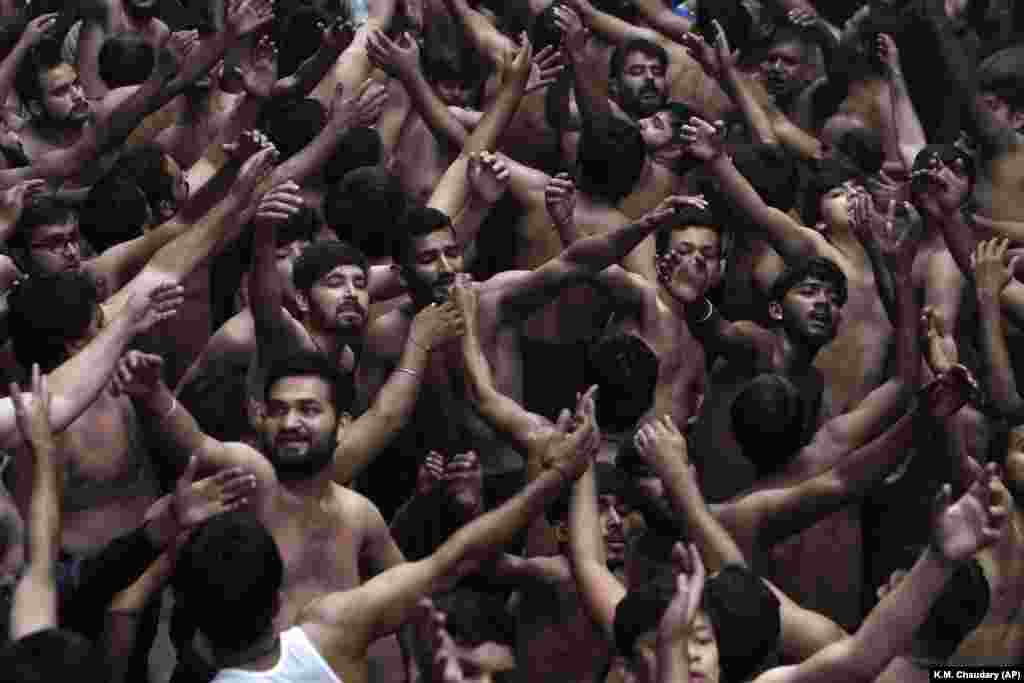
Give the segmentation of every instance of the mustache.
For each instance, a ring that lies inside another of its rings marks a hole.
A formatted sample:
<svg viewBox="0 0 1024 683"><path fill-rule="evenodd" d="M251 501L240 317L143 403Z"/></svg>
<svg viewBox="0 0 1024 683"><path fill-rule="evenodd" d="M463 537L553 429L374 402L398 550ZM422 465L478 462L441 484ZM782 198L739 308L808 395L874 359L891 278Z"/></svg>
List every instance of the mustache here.
<svg viewBox="0 0 1024 683"><path fill-rule="evenodd" d="M357 301L346 301L339 305L335 313L339 313L352 310L356 311L365 317L366 313L366 309Z"/></svg>

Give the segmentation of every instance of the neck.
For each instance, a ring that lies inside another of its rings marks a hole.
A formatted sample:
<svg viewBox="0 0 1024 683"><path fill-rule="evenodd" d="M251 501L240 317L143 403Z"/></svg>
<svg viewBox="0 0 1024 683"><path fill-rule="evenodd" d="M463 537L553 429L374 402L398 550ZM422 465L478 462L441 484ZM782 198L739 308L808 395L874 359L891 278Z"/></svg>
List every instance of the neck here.
<svg viewBox="0 0 1024 683"><path fill-rule="evenodd" d="M280 656L280 640L278 634L272 629L254 643L248 647L238 651L225 651L214 649L215 657L219 668L268 668L274 665Z"/></svg>
<svg viewBox="0 0 1024 683"><path fill-rule="evenodd" d="M687 302L673 294L664 284L658 281L657 288L657 294L660 301L668 307L677 318L683 321L687 320L686 308L691 302Z"/></svg>
<svg viewBox="0 0 1024 683"><path fill-rule="evenodd" d="M784 372L789 373L802 371L810 367L819 349L794 338L792 334L783 328L779 329L778 336L782 342L782 361Z"/></svg>
<svg viewBox="0 0 1024 683"><path fill-rule="evenodd" d="M33 128L36 135L52 143L62 147L66 147L76 142L82 134L83 125L64 124L53 122L48 119L38 118L33 121Z"/></svg>
<svg viewBox="0 0 1024 683"><path fill-rule="evenodd" d="M321 501L329 496L331 489L330 467L328 466L312 477L307 479L298 479L290 481L281 481L280 485L294 495L307 500Z"/></svg>

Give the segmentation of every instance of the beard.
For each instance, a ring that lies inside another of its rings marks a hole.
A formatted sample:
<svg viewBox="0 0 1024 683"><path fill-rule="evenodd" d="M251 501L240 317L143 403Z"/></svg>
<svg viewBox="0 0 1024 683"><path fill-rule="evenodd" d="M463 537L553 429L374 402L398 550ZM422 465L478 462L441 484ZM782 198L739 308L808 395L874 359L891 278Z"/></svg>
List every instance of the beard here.
<svg viewBox="0 0 1024 683"><path fill-rule="evenodd" d="M633 92L622 98L622 107L634 120L651 116L663 108L666 102L665 94L653 88L646 86L637 91Z"/></svg>
<svg viewBox="0 0 1024 683"><path fill-rule="evenodd" d="M301 456L292 456L282 455L280 447L276 447L271 443L265 443L264 450L267 458L274 467L275 473L279 480L283 482L301 481L313 478L329 465L333 459L336 443L334 436L330 438L311 442L307 451Z"/></svg>

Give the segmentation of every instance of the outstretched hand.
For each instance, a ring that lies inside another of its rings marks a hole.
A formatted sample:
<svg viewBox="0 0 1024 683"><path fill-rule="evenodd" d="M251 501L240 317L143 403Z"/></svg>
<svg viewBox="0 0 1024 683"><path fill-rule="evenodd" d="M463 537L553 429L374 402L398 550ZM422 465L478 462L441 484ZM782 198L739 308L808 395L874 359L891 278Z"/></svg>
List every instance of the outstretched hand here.
<svg viewBox="0 0 1024 683"><path fill-rule="evenodd" d="M574 182L568 173L563 172L551 177L545 188L545 205L549 215L554 223L559 226L570 225L573 220L576 202L576 190Z"/></svg>
<svg viewBox="0 0 1024 683"><path fill-rule="evenodd" d="M663 614L658 627L658 639L664 642L680 642L687 638L701 601L706 579L706 570L696 545L692 543L684 547L682 543L675 543L672 552L672 559L677 571L675 596Z"/></svg>
<svg viewBox="0 0 1024 683"><path fill-rule="evenodd" d="M418 43L407 31L396 41L392 41L383 31L373 29L367 36L367 52L370 59L374 64L390 75L401 80L411 78L420 70L420 49Z"/></svg>
<svg viewBox="0 0 1024 683"><path fill-rule="evenodd" d="M269 98L272 94L278 78L278 49L272 37L268 34L263 34L254 47L250 50L240 69L243 86L248 94L256 98L265 99Z"/></svg>
<svg viewBox="0 0 1024 683"><path fill-rule="evenodd" d="M469 160L467 171L467 176L474 194L489 204L494 204L503 196L508 187L511 175L509 170L499 155L484 151L472 155Z"/></svg>
<svg viewBox="0 0 1024 683"><path fill-rule="evenodd" d="M559 76L565 67L563 55L561 51L552 44L544 48L534 55L529 79L525 88L524 95L532 93L556 82Z"/></svg>
<svg viewBox="0 0 1024 683"><path fill-rule="evenodd" d="M558 471L567 482L575 481L586 471L600 447L601 438L596 419L596 404L597 386L593 385L585 394L579 396L574 413L564 409L559 416L542 458L543 470L552 469Z"/></svg>
<svg viewBox="0 0 1024 683"><path fill-rule="evenodd" d="M254 221L258 227L282 224L292 218L300 212L304 205L304 200L299 193L300 187L292 181L285 181L272 188L267 194L263 196L258 204Z"/></svg>
<svg viewBox="0 0 1024 683"><path fill-rule="evenodd" d="M159 323L176 315L184 301L184 287L174 282L165 281L153 283L148 290L133 292L126 302L123 313L135 334L144 333Z"/></svg>
<svg viewBox="0 0 1024 683"><path fill-rule="evenodd" d="M946 335L946 327L944 319L941 313L931 306L927 306L922 309L920 321L920 333L924 357L934 375L939 376L951 369L958 361L958 352L954 338Z"/></svg>
<svg viewBox="0 0 1024 683"><path fill-rule="evenodd" d="M1015 267L1015 262L1020 257L1014 257L1008 265L1006 261L1006 256L1009 245L1009 240L1005 238L995 238L990 240L980 242L970 257L977 293L979 297L985 296L998 299L1003 290L1010 283Z"/></svg>
<svg viewBox="0 0 1024 683"><path fill-rule="evenodd" d="M998 540L1004 531L1008 517L1008 509L1004 506L995 504L996 496L996 481L999 477L999 467L992 462L982 471L959 500L951 504L951 488L949 484L944 485L936 497L933 516L932 547L947 562L961 562L971 558L974 554Z"/></svg>
<svg viewBox="0 0 1024 683"><path fill-rule="evenodd" d="M179 531L189 530L216 516L239 508L247 504L257 485L256 477L239 467L226 469L198 481L194 481L199 464L199 458L192 455L183 474L177 481L172 505L174 509Z"/></svg>
<svg viewBox="0 0 1024 683"><path fill-rule="evenodd" d="M157 388L162 380L163 359L159 355L148 354L133 350L126 353L120 360L112 378L111 391L115 396L122 395L140 399L148 398Z"/></svg>
<svg viewBox="0 0 1024 683"><path fill-rule="evenodd" d="M25 442L30 445L37 456L42 450L53 445L54 438L49 418L51 399L46 376L42 374L38 363L34 363L32 367L31 390L27 395L23 394L18 382L10 382L9 391L14 406L16 422Z"/></svg>
<svg viewBox="0 0 1024 683"><path fill-rule="evenodd" d="M677 427L671 415L665 415L659 419L653 419L646 422L637 430L634 436L634 444L641 458L653 469L660 474L665 472L671 465L673 461L678 461L687 466L691 466L688 460L688 451L686 439Z"/></svg>
<svg viewBox="0 0 1024 683"><path fill-rule="evenodd" d="M713 125L698 117L691 117L688 123L681 127L681 139L686 153L696 160L707 163L716 159L724 154L724 122L718 121Z"/></svg>

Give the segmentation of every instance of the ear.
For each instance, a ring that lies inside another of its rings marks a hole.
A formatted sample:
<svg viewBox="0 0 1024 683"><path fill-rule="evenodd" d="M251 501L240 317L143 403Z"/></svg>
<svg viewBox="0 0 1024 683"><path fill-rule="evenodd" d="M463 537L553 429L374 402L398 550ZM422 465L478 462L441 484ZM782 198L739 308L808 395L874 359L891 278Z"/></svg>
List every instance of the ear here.
<svg viewBox="0 0 1024 683"><path fill-rule="evenodd" d="M783 318L783 313L781 303L777 301L772 301L774 302L769 303L768 311L771 319L777 321L781 321Z"/></svg>
<svg viewBox="0 0 1024 683"><path fill-rule="evenodd" d="M304 315L308 315L311 309L308 298L305 293L295 290L295 301L297 309Z"/></svg>

